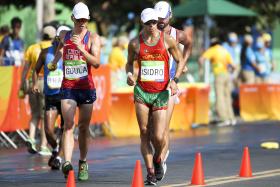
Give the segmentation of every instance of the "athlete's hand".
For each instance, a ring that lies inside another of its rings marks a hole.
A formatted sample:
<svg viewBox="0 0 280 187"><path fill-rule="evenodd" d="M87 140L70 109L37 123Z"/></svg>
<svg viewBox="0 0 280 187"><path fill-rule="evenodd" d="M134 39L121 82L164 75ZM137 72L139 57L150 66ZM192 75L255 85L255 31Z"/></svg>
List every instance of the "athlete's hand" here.
<svg viewBox="0 0 280 187"><path fill-rule="evenodd" d="M133 75L130 71L127 75L127 84L130 86L134 86L135 84L135 80Z"/></svg>
<svg viewBox="0 0 280 187"><path fill-rule="evenodd" d="M167 88L168 89L172 90L171 91L171 94L172 96L176 94L177 94L178 90L178 86L177 85L174 81L175 80L171 80L168 85Z"/></svg>
<svg viewBox="0 0 280 187"><path fill-rule="evenodd" d="M35 93L40 93L40 91L37 83L35 83L32 88L32 92Z"/></svg>
<svg viewBox="0 0 280 187"><path fill-rule="evenodd" d="M50 62L52 63L47 64L47 68L51 71L53 71L57 69L57 64Z"/></svg>
<svg viewBox="0 0 280 187"><path fill-rule="evenodd" d="M185 66L182 72L182 73L186 73L188 70L187 66Z"/></svg>
<svg viewBox="0 0 280 187"><path fill-rule="evenodd" d="M71 39L74 44L76 45L78 49L81 49L82 47L81 39L79 35L76 35L74 34Z"/></svg>

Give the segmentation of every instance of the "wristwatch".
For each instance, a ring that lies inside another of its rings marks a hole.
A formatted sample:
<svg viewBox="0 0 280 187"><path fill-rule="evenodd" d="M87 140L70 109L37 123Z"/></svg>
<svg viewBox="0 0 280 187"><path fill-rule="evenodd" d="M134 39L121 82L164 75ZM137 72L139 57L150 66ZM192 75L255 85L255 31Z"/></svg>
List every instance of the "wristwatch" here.
<svg viewBox="0 0 280 187"><path fill-rule="evenodd" d="M177 84L179 81L180 80L176 77L175 76L172 80Z"/></svg>

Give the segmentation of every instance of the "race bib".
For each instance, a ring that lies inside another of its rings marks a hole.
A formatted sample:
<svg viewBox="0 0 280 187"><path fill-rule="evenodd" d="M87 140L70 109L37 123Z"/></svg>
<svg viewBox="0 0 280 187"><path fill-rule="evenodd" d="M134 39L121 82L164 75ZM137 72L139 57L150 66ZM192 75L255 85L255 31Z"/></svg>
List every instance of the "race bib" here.
<svg viewBox="0 0 280 187"><path fill-rule="evenodd" d="M141 81L148 81L159 82L163 82L164 80L164 61L141 61Z"/></svg>
<svg viewBox="0 0 280 187"><path fill-rule="evenodd" d="M63 78L63 71L59 69L54 70L56 71L50 71L47 77L47 84L49 88L54 89L58 89L62 86L61 85Z"/></svg>
<svg viewBox="0 0 280 187"><path fill-rule="evenodd" d="M259 64L259 73L265 73L267 71L267 67L266 64Z"/></svg>
<svg viewBox="0 0 280 187"><path fill-rule="evenodd" d="M71 80L80 79L80 78L88 76L88 72L87 65L85 62L81 61L70 61L65 63L65 78Z"/></svg>

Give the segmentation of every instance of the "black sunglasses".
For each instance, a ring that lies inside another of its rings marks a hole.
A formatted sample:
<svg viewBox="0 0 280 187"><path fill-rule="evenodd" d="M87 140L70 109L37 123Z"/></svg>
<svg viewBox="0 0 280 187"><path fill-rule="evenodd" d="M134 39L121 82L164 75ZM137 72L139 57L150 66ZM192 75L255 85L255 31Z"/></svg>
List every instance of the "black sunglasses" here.
<svg viewBox="0 0 280 187"><path fill-rule="evenodd" d="M145 23L143 24L147 26L148 26L152 24L153 25L157 24L158 21L154 20L151 20Z"/></svg>

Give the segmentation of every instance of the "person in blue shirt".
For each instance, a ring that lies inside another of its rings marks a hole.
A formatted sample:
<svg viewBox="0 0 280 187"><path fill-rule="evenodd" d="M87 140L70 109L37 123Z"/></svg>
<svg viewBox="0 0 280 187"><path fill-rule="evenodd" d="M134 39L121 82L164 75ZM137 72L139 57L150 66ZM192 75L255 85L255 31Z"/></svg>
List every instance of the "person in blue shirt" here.
<svg viewBox="0 0 280 187"><path fill-rule="evenodd" d="M263 39L261 37L257 39L256 45L257 51L255 52L256 62L258 66L259 70L260 71L256 71L256 83L267 83L269 79L269 77L271 70L271 65L268 58L266 56L266 50Z"/></svg>
<svg viewBox="0 0 280 187"><path fill-rule="evenodd" d="M24 41L20 38L19 34L22 26L22 21L20 18L16 17L14 17L11 21L12 33L4 37L1 42L0 47L0 65L8 66L12 65L19 66L21 65L23 61L24 45Z"/></svg>
<svg viewBox="0 0 280 187"><path fill-rule="evenodd" d="M57 47L59 43L59 33L63 30L70 30L70 28L65 26L60 26L57 30L56 36L52 43L52 46L49 47L42 50L36 64L35 70L32 76L34 84L32 90L35 94L36 93L40 92L38 81L39 72L41 71L41 68L44 68L44 90L43 90L45 97L45 130L47 140L53 149L52 154L47 164L53 169L60 169L62 152L61 145L61 141L58 144L56 139L61 140L62 132L64 122L61 111L61 106L60 89L63 78L63 63L61 58L58 62L56 71L49 71L47 66L54 58ZM61 118L61 131L58 138L55 134L54 131L55 122L59 114Z"/></svg>
<svg viewBox="0 0 280 187"><path fill-rule="evenodd" d="M244 42L242 46L240 59L241 63L241 73L242 83L249 84L254 84L255 82L255 72L259 72L259 68L256 62L256 58L254 52L252 48L253 40L252 36L248 34L247 33L244 37Z"/></svg>
<svg viewBox="0 0 280 187"><path fill-rule="evenodd" d="M240 80L239 80L241 68L240 59L241 50L241 46L238 41L238 37L236 33L234 32L230 32L228 35L228 41L223 43L223 47L229 52L233 60L233 61L235 68L233 72L231 74L231 79L233 80L234 88L238 88Z"/></svg>

